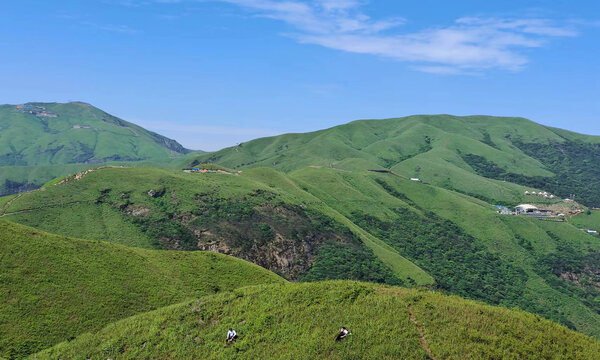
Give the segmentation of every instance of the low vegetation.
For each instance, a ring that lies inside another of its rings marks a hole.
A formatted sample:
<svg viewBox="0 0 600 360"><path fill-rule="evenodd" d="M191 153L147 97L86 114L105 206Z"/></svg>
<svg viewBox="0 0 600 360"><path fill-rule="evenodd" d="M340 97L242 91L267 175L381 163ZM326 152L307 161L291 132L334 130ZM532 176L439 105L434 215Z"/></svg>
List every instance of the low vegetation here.
<svg viewBox="0 0 600 360"><path fill-rule="evenodd" d="M88 104L76 102L70 103L31 103L17 106L11 105L0 105L0 127L3 131L0 135L0 196L26 191L39 187L52 178L70 174L104 164L126 164L140 162L156 165L169 162L176 157L181 157L189 151L175 141L113 116Z"/></svg>
<svg viewBox="0 0 600 360"><path fill-rule="evenodd" d="M263 359L270 358L293 359L572 359L594 359L600 350L599 342L533 315L518 311L494 307L426 291L376 286L362 283L336 281L324 283L272 285L245 288L201 298L126 319L110 325L97 333L88 333L35 355L31 359L199 359ZM225 335L230 326L238 332L240 338L232 344L225 343ZM342 325L352 332L346 339L336 343L333 339Z"/></svg>
<svg viewBox="0 0 600 360"><path fill-rule="evenodd" d="M426 273L399 255L391 247L383 252L397 256L391 260L370 249L367 236L351 226L350 221L340 216L309 194L296 187L284 176L285 182L276 185L268 182L283 175L273 170L264 169L238 175L189 173L148 168L109 168L92 172L77 180L70 180L58 185L50 185L39 191L23 195L4 208L4 217L10 220L51 232L94 240L104 240L132 246L154 249L217 251L251 261L292 280L306 277L312 280L337 279L349 279L365 281L382 281L386 279L397 285L409 277L431 279ZM329 272L317 271L307 275L311 268L329 260L331 252L318 250L326 244L337 244L340 248L336 256L341 252L358 262L352 271ZM406 264L400 271L389 271L388 265L397 261Z"/></svg>
<svg viewBox="0 0 600 360"><path fill-rule="evenodd" d="M0 224L0 331L0 356L11 359L22 357L74 337L82 332L99 330L107 324L120 319L192 298L253 284L272 283L283 283L283 279L268 271L250 263L220 254L197 252L154 251L127 247L103 242L80 240L54 235L2 220Z"/></svg>

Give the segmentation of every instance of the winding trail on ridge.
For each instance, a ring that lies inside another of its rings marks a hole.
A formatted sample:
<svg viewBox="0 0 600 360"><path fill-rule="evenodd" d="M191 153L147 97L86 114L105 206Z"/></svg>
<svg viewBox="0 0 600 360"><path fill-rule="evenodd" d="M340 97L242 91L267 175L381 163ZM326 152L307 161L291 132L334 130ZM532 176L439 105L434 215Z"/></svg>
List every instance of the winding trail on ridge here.
<svg viewBox="0 0 600 360"><path fill-rule="evenodd" d="M8 201L0 208L0 212L5 212L5 211L14 201L23 196L24 193L20 193Z"/></svg>
<svg viewBox="0 0 600 360"><path fill-rule="evenodd" d="M407 306L410 317L410 320L414 323L418 330L420 335L420 342L421 346L432 360L437 360L437 359L433 354L430 348L427 343L425 336L424 330L423 329L419 324L410 305L408 306Z"/></svg>

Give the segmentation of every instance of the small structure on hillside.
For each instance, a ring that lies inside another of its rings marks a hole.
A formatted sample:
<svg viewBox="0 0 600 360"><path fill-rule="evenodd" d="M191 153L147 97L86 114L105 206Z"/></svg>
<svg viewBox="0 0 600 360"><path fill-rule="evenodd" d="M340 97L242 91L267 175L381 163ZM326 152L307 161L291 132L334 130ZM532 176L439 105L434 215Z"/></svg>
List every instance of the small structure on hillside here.
<svg viewBox="0 0 600 360"><path fill-rule="evenodd" d="M517 206L516 205L515 210L519 213L532 213L538 211L538 209L536 206L529 204L522 204Z"/></svg>
<svg viewBox="0 0 600 360"><path fill-rule="evenodd" d="M543 192L538 192L534 191L530 192L531 191L525 191L524 194L526 196L536 196L545 198L549 199L553 199L557 197L556 196L552 194L545 191Z"/></svg>
<svg viewBox="0 0 600 360"><path fill-rule="evenodd" d="M416 182L423 182L418 178L410 178L411 181Z"/></svg>

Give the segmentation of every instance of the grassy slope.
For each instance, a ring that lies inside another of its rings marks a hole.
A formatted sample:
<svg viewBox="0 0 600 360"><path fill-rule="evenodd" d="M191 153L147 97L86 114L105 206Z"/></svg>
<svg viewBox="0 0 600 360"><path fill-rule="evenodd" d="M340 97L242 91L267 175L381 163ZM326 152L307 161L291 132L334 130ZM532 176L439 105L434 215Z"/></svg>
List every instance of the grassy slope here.
<svg viewBox="0 0 600 360"><path fill-rule="evenodd" d="M33 359L108 359L256 359L260 358L297 359L430 359L425 348L437 359L594 359L600 350L599 342L533 315L424 291L382 287L362 283L334 282L249 287L168 307L111 324L98 333L82 335L74 341L62 344L31 357ZM224 344L224 335L229 327L235 328L241 337L235 344ZM341 326L347 326L353 333L339 344L332 339ZM425 344L421 342L420 330L423 331Z"/></svg>
<svg viewBox="0 0 600 360"><path fill-rule="evenodd" d="M26 189L40 186L45 182L55 177L69 174L102 164L109 164L115 161L150 161L155 165L175 157L181 156L188 151L174 141L112 116L90 105L81 103L35 103L51 112L60 115L55 118L41 117L16 111L15 105L0 105L0 190L0 194L22 191L19 184Z"/></svg>
<svg viewBox="0 0 600 360"><path fill-rule="evenodd" d="M6 218L49 231L80 236L91 239L104 239L135 246L148 247L157 246L156 239L150 238L136 227L115 207L105 203L93 204L100 196L100 191L110 186L117 200L121 192L130 194L129 201L138 204L150 204L147 190L161 186L175 191L179 209L197 209L193 194L208 191L219 197L231 198L244 195L259 189L277 194L273 202L282 201L303 206L337 221L355 234L386 264L402 279L412 278L417 284L432 283L432 276L414 265L414 261L423 269L439 264L440 258L413 258L413 252L406 252L396 240L374 233L377 229L367 229L356 224L355 213L367 214L388 223L405 222L395 209L404 209L420 214L429 209L442 218L450 220L466 233L474 237L479 250L499 257L503 262L524 273L521 298L516 300L505 294L500 294L494 303L522 307L596 336L600 336L600 316L575 296L554 287L538 273L538 259L556 251L557 241L545 232L550 231L582 253L599 249L599 244L590 236L582 233L567 223L551 224L529 219L498 216L493 207L480 200L433 186L411 182L397 176L364 172L352 172L328 169L305 168L287 175L267 168L247 169L239 176L215 174L209 175L190 174L156 169L139 168L135 169L107 169L89 174L81 180L26 194L11 204L5 211L18 212ZM480 295L474 292L478 281L475 277L465 284L453 283L447 290L469 297L488 300L492 293ZM465 271L473 272L467 259L444 259L445 269L451 269L453 261L461 261ZM404 197L400 198L391 194L378 183L382 179ZM438 272L438 283L443 283L447 275ZM426 237L431 228L416 229ZM531 249L525 248L521 239L532 245ZM17 213L35 207L34 211ZM480 276L488 276L483 268Z"/></svg>
<svg viewBox="0 0 600 360"><path fill-rule="evenodd" d="M386 244L354 224L342 215L321 201L300 188L284 175L271 169L257 169L245 172L239 176L216 174L203 175L147 168L137 168L125 169L112 168L93 172L87 175L81 181L72 181L56 186L49 186L41 190L25 194L4 209L5 218L54 233L96 240L105 240L128 245L149 248L161 248L159 242L137 227L118 209L106 203L98 203L102 190L110 189L116 201L124 201L119 194L128 194L127 202L140 206L145 206L157 212L166 210L153 207L153 199L147 195L148 190L166 188L169 197L176 198L176 205L171 204L166 211L182 213L193 213L198 206L195 196L199 193L209 193L216 198L241 198L257 190L272 192L278 196L272 202L280 201L296 205L303 204L308 209L334 220L347 228L369 248L384 264L388 265L399 278L404 280L411 279L418 285L432 284L433 278L400 255Z"/></svg>
<svg viewBox="0 0 600 360"><path fill-rule="evenodd" d="M415 176L433 184L486 198L495 201L514 203L530 200L523 196L524 191L533 189L506 182L481 177L462 159L461 154L474 154L483 157L509 172L523 175L553 177L552 173L537 159L527 155L513 144L512 139L517 139L525 143L546 144L568 141L598 142L597 137L587 136L545 127L522 118L507 118L484 116L459 117L447 115L423 116L381 120L362 120L324 130L302 134L290 134L254 140L231 148L200 156L201 160L214 162L233 168L246 168L258 166L269 166L287 172L313 165L351 170L364 170L372 168L389 168L407 177Z"/></svg>
<svg viewBox="0 0 600 360"><path fill-rule="evenodd" d="M583 229L590 229L600 231L600 210L592 210L590 215L583 213L576 216L570 219L571 223L578 228Z"/></svg>
<svg viewBox="0 0 600 360"><path fill-rule="evenodd" d="M525 272L527 279L523 290L522 303L512 301L504 304L509 305L517 305L555 320L567 323L585 333L600 337L600 315L581 302L581 300L554 287L538 274L536 265L539 258L555 251L558 242L545 233L550 231L558 236L560 242L569 244L582 253L600 249L600 243L593 237L583 233L567 223L550 223L537 220L497 215L493 207L477 199L435 187L411 182L395 176L370 173L356 173L343 172L326 169L302 169L290 174L293 179L304 186L313 194L346 216L351 217L353 212L363 212L389 222L402 221L392 210L396 208L411 208L410 202L452 221L467 233L473 236L491 253ZM383 179L398 192L405 195L405 200L391 196L376 183L374 179ZM525 249L515 234L532 243L533 249ZM416 262L422 267L427 268L427 264Z"/></svg>
<svg viewBox="0 0 600 360"><path fill-rule="evenodd" d="M281 278L255 265L224 255L200 252L172 252L143 250L102 242L79 240L50 234L6 221L0 221L0 334L0 356L11 358L30 354L86 331L96 331L107 324L126 317L192 298L251 284L283 282Z"/></svg>
<svg viewBox="0 0 600 360"><path fill-rule="evenodd" d="M5 105L0 107L0 123L3 129L0 139L0 153L5 161L2 165L39 165L66 164L80 162L102 162L108 160L143 160L159 158L167 158L173 155L185 153L185 149L170 140L132 124L112 116L90 105L81 103L46 103L37 105L42 106L48 111L59 115L55 118L45 118L16 111L14 106Z"/></svg>

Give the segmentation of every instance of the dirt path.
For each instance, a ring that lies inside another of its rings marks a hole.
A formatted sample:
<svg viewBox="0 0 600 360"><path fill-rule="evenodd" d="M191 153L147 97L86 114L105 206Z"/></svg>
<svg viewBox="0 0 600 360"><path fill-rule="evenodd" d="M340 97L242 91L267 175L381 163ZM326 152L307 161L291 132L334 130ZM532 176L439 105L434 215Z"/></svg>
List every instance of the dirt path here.
<svg viewBox="0 0 600 360"><path fill-rule="evenodd" d="M33 210L29 209L31 210L24 210L8 213L4 213L0 215L0 218L7 216L23 213L33 211Z"/></svg>
<svg viewBox="0 0 600 360"><path fill-rule="evenodd" d="M20 193L5 203L4 206L3 205L1 209L0 207L0 212L5 212L5 211L13 202L21 197L25 193Z"/></svg>
<svg viewBox="0 0 600 360"><path fill-rule="evenodd" d="M50 208L56 207L60 207L68 205L87 203L91 203L92 202L78 201L69 201L71 202L67 202L59 204L54 204L43 206L32 208L25 209L17 211L11 212L5 212L3 211L1 215L0 213L0 218L7 216L30 212L32 211ZM16 197L15 199L12 200L16 200Z"/></svg>
<svg viewBox="0 0 600 360"><path fill-rule="evenodd" d="M433 360L437 360L433 354L430 348L427 343L425 336L424 330L423 329L419 324L412 310L411 306L408 306L409 316L410 314L410 320L414 323L418 330L420 335L420 343L422 347L426 352L431 359Z"/></svg>

